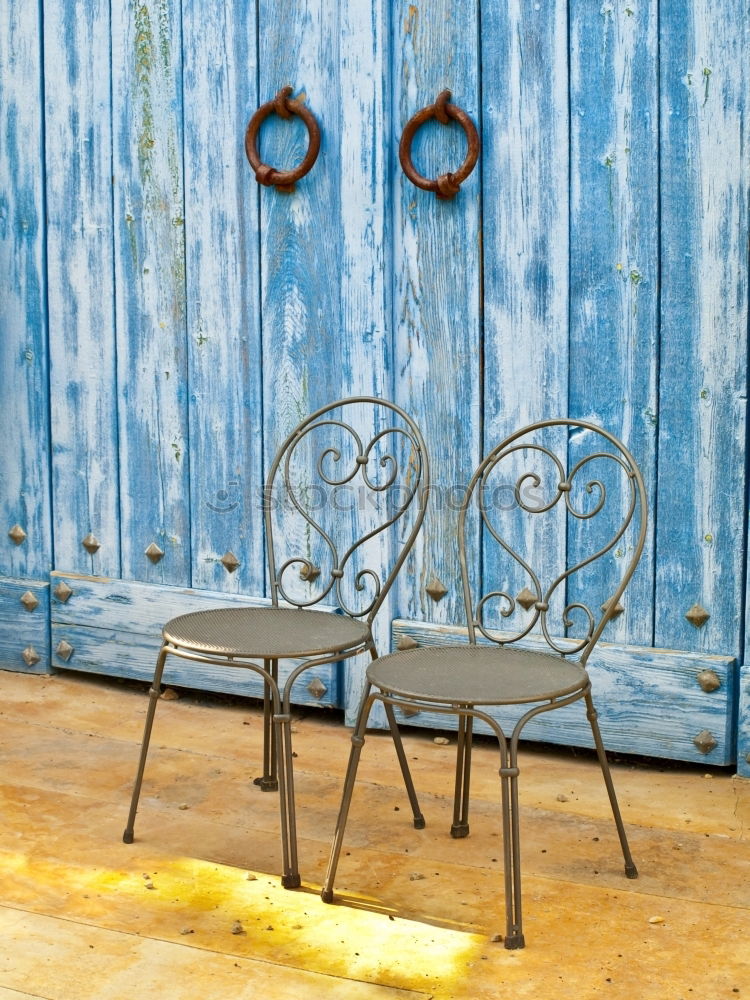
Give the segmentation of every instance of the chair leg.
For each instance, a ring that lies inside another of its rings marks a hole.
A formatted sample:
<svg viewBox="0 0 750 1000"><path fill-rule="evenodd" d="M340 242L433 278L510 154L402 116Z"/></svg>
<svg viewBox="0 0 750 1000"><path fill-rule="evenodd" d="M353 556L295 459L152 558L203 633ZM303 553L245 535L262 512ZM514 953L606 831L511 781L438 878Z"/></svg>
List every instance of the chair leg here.
<svg viewBox="0 0 750 1000"><path fill-rule="evenodd" d="M506 765L500 768L502 803L505 897L506 915L506 932L503 946L510 951L525 947L525 942L522 927L520 853L520 840L518 798L518 769L515 750L511 744L511 751Z"/></svg>
<svg viewBox="0 0 750 1000"><path fill-rule="evenodd" d="M302 884L298 866L295 798L294 791L291 727L291 718L288 712L274 716L273 720L277 745L280 751L280 765L278 769L283 872L281 879L283 887L289 889L297 888Z"/></svg>
<svg viewBox="0 0 750 1000"><path fill-rule="evenodd" d="M393 707L389 702L383 702L384 708L394 746L412 811L413 815L413 824L416 829L423 829L425 825L425 820L420 808L415 788L409 767L400 732ZM373 660L378 658L377 650L372 646L370 652ZM363 702L367 697L371 689L369 683L363 694Z"/></svg>
<svg viewBox="0 0 750 1000"><path fill-rule="evenodd" d="M351 738L351 750L344 784L340 809L337 820L327 869L321 892L321 899L327 903L333 903L333 885L343 842L345 827L351 802L361 751L365 741L364 736L367 721L373 701L373 696L366 691L359 713L356 726Z"/></svg>
<svg viewBox="0 0 750 1000"><path fill-rule="evenodd" d="M473 723L473 717L461 714L458 719L458 732L456 770L453 821L451 828L451 835L455 840L469 836L469 824L468 819Z"/></svg>
<svg viewBox="0 0 750 1000"><path fill-rule="evenodd" d="M413 824L415 829L425 829L425 820L420 808L398 726L393 707L390 703L384 703L385 712L402 774L413 815Z"/></svg>
<svg viewBox="0 0 750 1000"><path fill-rule="evenodd" d="M277 759L278 755L276 726L272 722L272 711L271 690L268 682L264 681L263 704L263 772L262 776L255 778L253 783L260 787L262 791L275 791L279 789ZM264 660L264 667L271 675L276 683L278 683L278 660Z"/></svg>
<svg viewBox="0 0 750 1000"><path fill-rule="evenodd" d="M167 654L167 646L162 646L158 657L153 680L149 694L149 699L139 761L126 828L123 834L123 841L128 844L132 843L134 838L134 823L137 810L150 740L157 703L160 695L162 675Z"/></svg>
<svg viewBox="0 0 750 1000"><path fill-rule="evenodd" d="M597 754L602 771L624 858L626 878L633 879L638 878L638 872L631 854L612 779L611 774L597 720L598 714L594 706L590 691L585 696L587 715L591 728Z"/></svg>

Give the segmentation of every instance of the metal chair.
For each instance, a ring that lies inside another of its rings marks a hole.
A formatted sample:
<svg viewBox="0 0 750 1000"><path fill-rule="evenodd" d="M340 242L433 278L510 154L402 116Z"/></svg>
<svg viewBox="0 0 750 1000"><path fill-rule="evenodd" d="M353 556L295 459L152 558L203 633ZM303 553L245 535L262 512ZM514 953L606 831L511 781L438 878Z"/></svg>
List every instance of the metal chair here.
<svg viewBox="0 0 750 1000"><path fill-rule="evenodd" d="M390 654L371 663L355 729L322 898L330 902L368 719L373 704L458 716L457 763L452 836L468 836L472 725L479 719L499 741L506 918L505 948L523 948L518 791L518 743L526 723L541 714L583 700L624 856L626 877L637 878L598 725L586 663L607 622L623 610L619 602L641 556L646 532L647 504L642 477L630 453L613 435L590 423L560 418L531 425L506 438L480 464L468 486L459 515L458 543L469 644L420 647ZM482 592L466 554L469 545L482 555L484 577L501 585ZM541 556L544 566L531 569L531 553Z"/></svg>
<svg viewBox="0 0 750 1000"><path fill-rule="evenodd" d="M150 737L165 664L169 656L206 665L247 669L261 676L264 690L263 775L254 781L265 791L279 790L283 865L282 884L288 888L299 887L290 712L292 686L302 672L325 664L349 660L362 653L377 657L372 624L421 527L428 495L429 469L427 452L419 428L401 408L388 401L362 396L337 401L312 413L286 438L274 458L265 485L263 503L271 606L262 607L231 607L190 613L171 619L162 629L163 641L156 664L130 811L123 839L131 844ZM392 707L385 708L410 800L417 802ZM300 660L280 688L278 668L280 659ZM400 521L400 538L385 530Z"/></svg>

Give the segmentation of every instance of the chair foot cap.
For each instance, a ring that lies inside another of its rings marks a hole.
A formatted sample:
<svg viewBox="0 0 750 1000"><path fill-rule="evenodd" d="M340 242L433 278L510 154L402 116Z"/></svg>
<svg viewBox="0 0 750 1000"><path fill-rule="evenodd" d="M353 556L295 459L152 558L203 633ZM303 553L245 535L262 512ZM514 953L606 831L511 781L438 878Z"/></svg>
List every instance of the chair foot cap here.
<svg viewBox="0 0 750 1000"><path fill-rule="evenodd" d="M638 879L638 872L635 864L625 864L625 874L628 879Z"/></svg>
<svg viewBox="0 0 750 1000"><path fill-rule="evenodd" d="M504 937L504 947L508 950L515 950L525 948L525 940L523 934L515 934Z"/></svg>
<svg viewBox="0 0 750 1000"><path fill-rule="evenodd" d="M413 824L415 829L425 829L426 823L424 816L420 814L419 816L414 816Z"/></svg>
<svg viewBox="0 0 750 1000"><path fill-rule="evenodd" d="M261 790L265 792L278 791L278 780L264 776L254 778L253 783L259 786Z"/></svg>
<svg viewBox="0 0 750 1000"><path fill-rule="evenodd" d="M469 836L470 829L468 823L464 823L462 824L453 824L451 827L451 837L455 839L461 839Z"/></svg>
<svg viewBox="0 0 750 1000"><path fill-rule="evenodd" d="M281 877L281 883L284 888L291 889L299 888L301 884L301 878L298 872L293 874L286 874Z"/></svg>
<svg viewBox="0 0 750 1000"><path fill-rule="evenodd" d="M329 904L333 903L334 899L334 895L333 890L329 889L323 889L320 894L323 902Z"/></svg>
<svg viewBox="0 0 750 1000"><path fill-rule="evenodd" d="M132 829L126 829L123 834L123 842L127 844L132 844L134 840L134 834Z"/></svg>

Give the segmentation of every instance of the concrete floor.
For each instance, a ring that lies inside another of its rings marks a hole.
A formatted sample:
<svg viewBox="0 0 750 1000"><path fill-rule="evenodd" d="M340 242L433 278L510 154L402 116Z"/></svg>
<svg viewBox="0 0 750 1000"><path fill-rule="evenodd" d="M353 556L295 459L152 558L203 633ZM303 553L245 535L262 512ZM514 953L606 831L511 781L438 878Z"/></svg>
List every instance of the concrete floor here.
<svg viewBox="0 0 750 1000"><path fill-rule="evenodd" d="M405 740L428 828L414 831L391 744L383 733L367 738L336 889L345 901L326 907L317 895L325 866L348 748L347 733L335 715L300 710L294 718L302 890L280 889L277 798L252 785L260 754L260 719L256 704L188 694L160 704L133 845L121 841L146 705L145 686L71 675L43 677L0 672L0 1000L29 997L57 1000L243 1000L250 997L373 1000L402 997L535 1000L730 1000L750 994L750 783L719 770L619 761L614 776L640 878L626 881L600 773L589 753L529 747L523 755L521 786L525 950L510 953L491 938L504 930L496 752L489 741L480 741L474 758L472 836L455 842L448 835L454 747L434 743L434 733L408 732Z"/></svg>

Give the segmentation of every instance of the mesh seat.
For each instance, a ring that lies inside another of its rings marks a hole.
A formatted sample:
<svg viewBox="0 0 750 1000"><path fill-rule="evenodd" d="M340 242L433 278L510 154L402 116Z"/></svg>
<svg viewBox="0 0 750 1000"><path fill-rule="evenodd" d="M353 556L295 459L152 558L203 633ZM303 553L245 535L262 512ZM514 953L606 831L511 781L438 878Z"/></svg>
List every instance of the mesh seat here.
<svg viewBox="0 0 750 1000"><path fill-rule="evenodd" d="M217 656L270 659L307 657L338 653L366 644L369 634L368 625L345 616L322 611L281 608L241 607L199 611L177 617L167 623L162 632L164 641L176 647Z"/></svg>
<svg viewBox="0 0 750 1000"><path fill-rule="evenodd" d="M382 657L372 663L367 670L367 680L386 694L442 704L473 704L490 705L521 704L563 697L583 690L589 681L586 671L576 662L567 661L558 656L516 648L500 650L486 646L458 645L423 647Z"/></svg>
<svg viewBox="0 0 750 1000"><path fill-rule="evenodd" d="M400 707L412 716L422 711L456 717L458 735L452 837L468 837L473 720L480 719L499 740L507 949L523 948L518 797L518 744L525 724L539 715L583 700L620 842L627 878L637 878L599 729L586 662L609 620L624 610L619 601L639 561L646 534L646 497L642 477L630 453L613 435L587 422L562 419L533 424L504 439L479 466L466 489L458 520L458 548L468 636L467 644L411 648L376 660L368 667L367 682L355 727L339 813L321 896L330 903L370 710L376 702ZM504 706L502 717L514 716L509 733L500 725L498 706ZM481 554L485 583L467 553ZM531 567L525 552L542 554L543 566ZM424 823L417 803L412 800L413 815Z"/></svg>
<svg viewBox="0 0 750 1000"><path fill-rule="evenodd" d="M397 405L370 397L352 397L317 410L296 427L277 451L265 483L263 509L271 606L208 609L178 616L165 624L155 671L128 820L123 839L131 844L153 722L165 667L170 656L212 667L246 669L262 677L264 694L263 773L254 781L263 791L279 791L283 886L299 887L290 705L293 685L302 672L332 662L350 663L356 655L378 656L372 631L374 620L422 525L429 488L428 458L421 432ZM385 711L411 802L417 801L392 707ZM279 683L280 659L295 660L282 688ZM398 538L386 530L399 521Z"/></svg>

